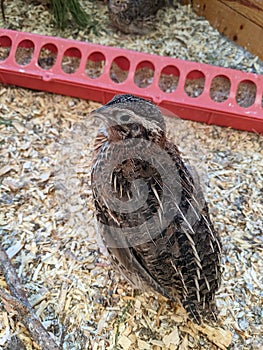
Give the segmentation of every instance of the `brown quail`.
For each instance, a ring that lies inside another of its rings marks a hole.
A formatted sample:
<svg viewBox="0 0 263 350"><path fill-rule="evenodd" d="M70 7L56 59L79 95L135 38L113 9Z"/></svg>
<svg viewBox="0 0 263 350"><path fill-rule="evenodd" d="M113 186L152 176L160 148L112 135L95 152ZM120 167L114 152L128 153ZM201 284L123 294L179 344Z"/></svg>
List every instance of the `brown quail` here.
<svg viewBox="0 0 263 350"><path fill-rule="evenodd" d="M110 19L112 24L121 31L125 33L140 34L146 34L150 28L149 24L151 24L154 16L158 10L164 6L166 0L156 0L152 1L148 0L109 0L108 4L109 14Z"/></svg>
<svg viewBox="0 0 263 350"><path fill-rule="evenodd" d="M108 103L91 114L102 120L105 126L101 129L95 141L93 166L91 178L99 235L112 263L134 287L144 290L155 290L171 300L179 302L184 306L190 318L199 323L204 319L216 318L215 293L219 287L221 278L221 245L219 235L215 230L209 217L208 208L198 182L198 178L183 162L177 147L166 138L165 122L159 109L152 102L130 95L117 95Z"/></svg>

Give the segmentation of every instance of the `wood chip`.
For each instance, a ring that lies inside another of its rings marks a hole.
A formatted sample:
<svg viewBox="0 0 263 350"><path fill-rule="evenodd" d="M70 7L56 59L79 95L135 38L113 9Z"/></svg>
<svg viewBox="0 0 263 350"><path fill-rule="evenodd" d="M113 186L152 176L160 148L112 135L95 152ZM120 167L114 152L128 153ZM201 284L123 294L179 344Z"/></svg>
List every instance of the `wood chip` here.
<svg viewBox="0 0 263 350"><path fill-rule="evenodd" d="M171 333L163 337L163 341L166 346L169 347L171 346L169 345L176 345L176 346L180 343L180 339L179 335L178 330L176 327Z"/></svg>
<svg viewBox="0 0 263 350"><path fill-rule="evenodd" d="M221 349L224 350L226 350L232 342L232 336L231 332L228 331L221 328L219 329L214 328L208 325L206 325L203 327L196 326L197 329L207 336L210 341L211 341Z"/></svg>
<svg viewBox="0 0 263 350"><path fill-rule="evenodd" d="M7 166L2 166L4 167L0 168L0 176L2 176L6 174L12 170L13 168L9 165L5 165Z"/></svg>
<svg viewBox="0 0 263 350"><path fill-rule="evenodd" d="M137 342L139 350L150 350L152 349L151 345L143 340L139 339L138 340Z"/></svg>
<svg viewBox="0 0 263 350"><path fill-rule="evenodd" d="M22 133L26 131L26 130L21 123L14 121L13 120L12 124L19 133Z"/></svg>
<svg viewBox="0 0 263 350"><path fill-rule="evenodd" d="M42 182L45 182L46 181L50 178L51 174L51 171L48 171L43 173L39 176L39 180Z"/></svg>
<svg viewBox="0 0 263 350"><path fill-rule="evenodd" d="M187 350L189 349L188 344L188 338L189 337L185 336L182 341L180 345L178 350Z"/></svg>
<svg viewBox="0 0 263 350"><path fill-rule="evenodd" d="M9 247L6 251L7 254L10 259L11 259L18 254L23 247L25 245L20 241L18 242L17 242L13 245Z"/></svg>
<svg viewBox="0 0 263 350"><path fill-rule="evenodd" d="M17 181L11 180L13 179L4 178L2 182L2 185L8 188L12 191L14 192L18 191L19 187L20 189L20 185Z"/></svg>
<svg viewBox="0 0 263 350"><path fill-rule="evenodd" d="M131 346L132 342L129 338L123 335L123 336L120 337L118 341L118 344L125 350L129 350L130 346Z"/></svg>

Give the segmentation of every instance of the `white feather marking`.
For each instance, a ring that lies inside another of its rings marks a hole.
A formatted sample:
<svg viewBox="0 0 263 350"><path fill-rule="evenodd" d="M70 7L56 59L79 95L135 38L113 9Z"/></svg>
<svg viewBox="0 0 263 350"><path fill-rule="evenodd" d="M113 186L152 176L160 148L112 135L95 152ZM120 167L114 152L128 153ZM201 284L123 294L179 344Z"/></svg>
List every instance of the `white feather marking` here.
<svg viewBox="0 0 263 350"><path fill-rule="evenodd" d="M104 204L108 209L108 203L106 201L105 196L103 196L101 197Z"/></svg>
<svg viewBox="0 0 263 350"><path fill-rule="evenodd" d="M114 176L113 180L114 190L116 193L117 191L117 176Z"/></svg>
<svg viewBox="0 0 263 350"><path fill-rule="evenodd" d="M202 217L204 220L206 224L210 234L214 241L216 240L213 232L211 229L210 224L209 224L207 219L203 214Z"/></svg>
<svg viewBox="0 0 263 350"><path fill-rule="evenodd" d="M138 198L140 198L141 194L139 186L135 186L135 190L136 188Z"/></svg>
<svg viewBox="0 0 263 350"><path fill-rule="evenodd" d="M113 182L113 172L111 172L110 177L110 184L114 183Z"/></svg>
<svg viewBox="0 0 263 350"><path fill-rule="evenodd" d="M174 264L172 260L171 259L171 264L174 269L175 270L178 275L179 273L179 272L177 268Z"/></svg>
<svg viewBox="0 0 263 350"><path fill-rule="evenodd" d="M203 307L202 305L203 309L206 309L206 297L204 294L203 299Z"/></svg>
<svg viewBox="0 0 263 350"><path fill-rule="evenodd" d="M175 204L175 207L178 211L182 217L184 221L184 223L186 223L188 227L193 234L195 234L195 233L192 227L189 222L184 215L176 202L172 202ZM193 244L195 243L193 241L192 238L191 239ZM191 237L190 235L189 237Z"/></svg>
<svg viewBox="0 0 263 350"><path fill-rule="evenodd" d="M199 293L200 289L199 284L197 276L194 277L196 288L196 293L198 302L200 303L200 299L201 301L200 296L200 291Z"/></svg>
<svg viewBox="0 0 263 350"><path fill-rule="evenodd" d="M183 214L182 214L184 222L186 223L193 235L194 233L195 235L195 232L192 227L191 225Z"/></svg>
<svg viewBox="0 0 263 350"><path fill-rule="evenodd" d="M208 290L210 291L210 285L206 277L207 276L204 277L206 285Z"/></svg>
<svg viewBox="0 0 263 350"><path fill-rule="evenodd" d="M201 215L201 216L204 220L206 224L210 234L214 241L215 239L216 241L213 231L211 229L210 225L207 219L204 215ZM196 198L194 197L196 196L192 196L192 200L197 204L198 207L199 204ZM220 252L221 254L221 251Z"/></svg>
<svg viewBox="0 0 263 350"><path fill-rule="evenodd" d="M163 224L162 218L162 214L160 208L158 208L158 213L160 224L161 228L162 226L162 222Z"/></svg>
<svg viewBox="0 0 263 350"><path fill-rule="evenodd" d="M117 221L117 217L116 219L115 215L112 214L111 211L108 211L109 216L112 218L115 223L117 223L118 226L120 226L120 223L118 219Z"/></svg>
<svg viewBox="0 0 263 350"><path fill-rule="evenodd" d="M184 224L185 222L192 233L193 234L195 234L195 232L192 227L191 225L184 215L176 202L172 202L176 205L175 206L179 212L182 217L184 221Z"/></svg>
<svg viewBox="0 0 263 350"><path fill-rule="evenodd" d="M197 271L197 276L199 280L201 279L201 275L200 270L198 267L197 269L196 273Z"/></svg>
<svg viewBox="0 0 263 350"><path fill-rule="evenodd" d="M147 233L150 238L152 242L152 244L153 242L156 247L156 243L153 239L150 233L147 225L146 224L146 229Z"/></svg>
<svg viewBox="0 0 263 350"><path fill-rule="evenodd" d="M180 275L181 280L183 287L185 294L184 292L184 296L185 298L188 294L188 290L186 284L185 284L183 276L181 271L177 269L172 260L170 261L172 266L176 272L176 273Z"/></svg>
<svg viewBox="0 0 263 350"><path fill-rule="evenodd" d="M210 239L209 243L213 253L214 253L214 247L211 240Z"/></svg>
<svg viewBox="0 0 263 350"><path fill-rule="evenodd" d="M222 250L220 244L220 243L216 238L216 242L219 250L220 256L222 254Z"/></svg>
<svg viewBox="0 0 263 350"><path fill-rule="evenodd" d="M187 199L187 201L192 209L194 213L196 216L197 220L200 220L200 216L194 207L189 199Z"/></svg>
<svg viewBox="0 0 263 350"><path fill-rule="evenodd" d="M163 206L158 193L155 187L153 186L151 186L152 189L155 196L158 201L160 207L163 212L164 212Z"/></svg>
<svg viewBox="0 0 263 350"><path fill-rule="evenodd" d="M196 257L195 261L197 265L199 268L200 269L202 269L202 266L200 261L198 260L200 259L199 254L198 256L196 249L194 253L195 255L195 259Z"/></svg>
<svg viewBox="0 0 263 350"><path fill-rule="evenodd" d="M183 230L190 243L191 247L193 251L193 253L195 257L195 261L197 265L200 269L202 269L201 260L195 246L195 244L192 238L188 232L186 231L188 230Z"/></svg>
<svg viewBox="0 0 263 350"><path fill-rule="evenodd" d="M195 244L191 236L187 231L187 230L183 228L183 230L185 234L187 237L187 238L189 241L192 247L193 246L195 249Z"/></svg>

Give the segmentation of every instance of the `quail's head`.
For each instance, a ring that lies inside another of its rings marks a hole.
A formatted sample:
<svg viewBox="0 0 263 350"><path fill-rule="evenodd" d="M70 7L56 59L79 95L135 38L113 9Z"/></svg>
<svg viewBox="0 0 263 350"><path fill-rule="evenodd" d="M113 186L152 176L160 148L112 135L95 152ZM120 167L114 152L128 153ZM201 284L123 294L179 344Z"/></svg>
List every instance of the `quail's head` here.
<svg viewBox="0 0 263 350"><path fill-rule="evenodd" d="M109 102L104 106L92 112L92 115L102 120L105 126L105 133L109 141L118 141L129 138L141 138L158 143L162 142L165 137L165 123L161 112L158 107L149 101L132 95L117 95Z"/></svg>
<svg viewBox="0 0 263 350"><path fill-rule="evenodd" d="M109 0L109 2L108 6L110 11L115 14L126 11L128 8L129 2L131 1L127 0Z"/></svg>

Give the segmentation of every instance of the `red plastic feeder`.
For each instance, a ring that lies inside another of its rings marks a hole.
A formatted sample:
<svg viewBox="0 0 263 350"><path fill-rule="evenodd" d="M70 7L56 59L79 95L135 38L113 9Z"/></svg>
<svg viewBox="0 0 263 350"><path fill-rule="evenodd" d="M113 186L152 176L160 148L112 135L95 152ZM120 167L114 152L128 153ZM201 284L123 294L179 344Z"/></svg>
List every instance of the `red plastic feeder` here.
<svg viewBox="0 0 263 350"><path fill-rule="evenodd" d="M38 90L42 90L107 103L115 94L126 93L131 93L151 100L171 115L176 115L182 118L244 130L257 132L263 134L263 76L231 69L224 68L166 57L71 40L0 29L0 82L7 84L12 84Z"/></svg>

